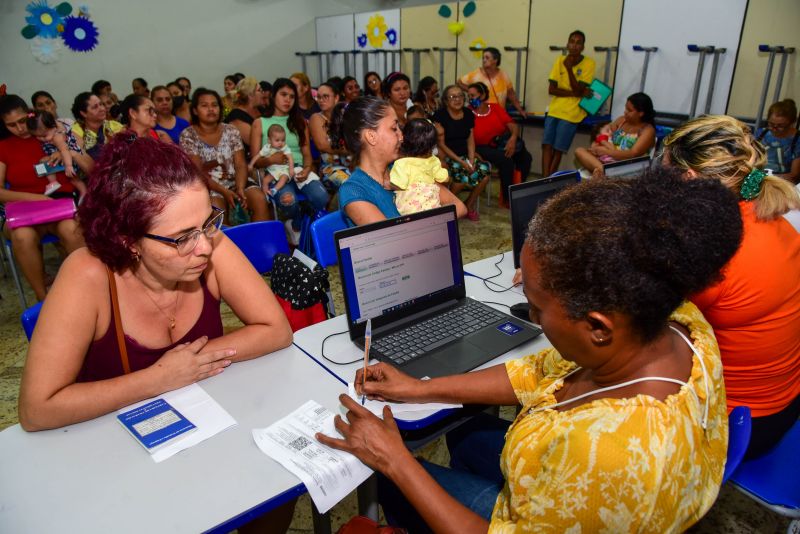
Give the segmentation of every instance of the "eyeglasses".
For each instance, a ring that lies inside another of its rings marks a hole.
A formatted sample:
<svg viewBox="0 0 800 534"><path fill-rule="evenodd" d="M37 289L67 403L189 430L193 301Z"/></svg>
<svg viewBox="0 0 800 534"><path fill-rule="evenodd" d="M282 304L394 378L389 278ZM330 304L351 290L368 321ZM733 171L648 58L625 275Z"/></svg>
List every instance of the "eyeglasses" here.
<svg viewBox="0 0 800 534"><path fill-rule="evenodd" d="M464 100L465 96L462 92L457 94L452 94L447 96L447 99L453 101L460 100Z"/></svg>
<svg viewBox="0 0 800 534"><path fill-rule="evenodd" d="M203 226L201 230L193 230L175 239L148 233L144 234L146 238L162 242L174 246L180 256L185 256L191 253L195 248L198 242L201 233L210 239L214 236L221 227L224 213L222 209L212 206L212 214L209 219Z"/></svg>
<svg viewBox="0 0 800 534"><path fill-rule="evenodd" d="M772 130L781 131L785 130L791 127L791 123L790 122L782 123L777 123L769 121L767 123L768 128Z"/></svg>
<svg viewBox="0 0 800 534"><path fill-rule="evenodd" d="M329 100L333 98L333 95L329 94L318 94L317 96L317 100L323 101L324 100Z"/></svg>
<svg viewBox="0 0 800 534"><path fill-rule="evenodd" d="M157 112L155 108L153 107L149 107L144 110L143 111L150 114L151 115L157 115Z"/></svg>

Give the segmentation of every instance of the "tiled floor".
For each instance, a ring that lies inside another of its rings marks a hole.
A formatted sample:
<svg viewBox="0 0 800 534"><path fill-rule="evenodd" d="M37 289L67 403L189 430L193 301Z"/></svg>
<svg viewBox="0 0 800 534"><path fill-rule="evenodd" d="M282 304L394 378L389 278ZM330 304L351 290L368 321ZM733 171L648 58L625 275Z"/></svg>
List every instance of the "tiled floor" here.
<svg viewBox="0 0 800 534"><path fill-rule="evenodd" d="M21 309L13 282L8 272L0 278L0 376L0 430L17 423L17 402L19 386L27 348L27 342L19 322ZM788 521L760 507L728 485L723 487L716 503L707 516L690 531L699 534L722 533L778 533L787 531ZM486 208L484 195L482 202L480 223L461 221L459 226L465 263L488 257L511 248L508 211L497 207L496 195L492 202L492 207ZM310 502L307 495L300 498L290 532L296 534L312 532ZM334 532L345 521L357 513L355 496L351 495L330 512ZM449 458L442 441L438 440L426 447L420 454L437 463L446 464ZM334 268L330 276L337 310L343 310L338 273ZM51 247L46 247L46 267L49 273L55 274L60 260ZM224 306L223 321L227 328L235 328L238 321ZM27 298L29 303L36 302L28 288ZM496 193L499 185L496 180L493 185Z"/></svg>

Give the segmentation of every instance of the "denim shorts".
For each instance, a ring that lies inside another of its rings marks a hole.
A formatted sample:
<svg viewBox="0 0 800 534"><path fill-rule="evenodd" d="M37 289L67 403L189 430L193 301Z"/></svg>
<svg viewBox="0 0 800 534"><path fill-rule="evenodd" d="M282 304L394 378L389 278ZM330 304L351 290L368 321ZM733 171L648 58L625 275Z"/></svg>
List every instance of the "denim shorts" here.
<svg viewBox="0 0 800 534"><path fill-rule="evenodd" d="M564 153L568 151L576 133L578 127L578 123L574 123L561 119L553 117L548 115L545 119L544 126L544 135L542 145L551 145L557 151Z"/></svg>

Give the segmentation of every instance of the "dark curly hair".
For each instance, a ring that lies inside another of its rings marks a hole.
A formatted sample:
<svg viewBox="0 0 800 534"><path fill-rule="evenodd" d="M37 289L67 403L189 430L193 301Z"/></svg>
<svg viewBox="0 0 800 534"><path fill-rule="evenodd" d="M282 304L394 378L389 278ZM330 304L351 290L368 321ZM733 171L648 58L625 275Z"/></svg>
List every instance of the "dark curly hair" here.
<svg viewBox="0 0 800 534"><path fill-rule="evenodd" d="M149 138L137 138L135 133L128 130L115 135L106 145L88 180L88 193L78 209L78 217L88 249L112 270L118 272L133 265L135 261L129 246L141 239L148 231L153 220L176 193L195 183L204 183L191 159L178 146Z"/></svg>
<svg viewBox="0 0 800 534"><path fill-rule="evenodd" d="M617 312L628 316L635 331L645 343L654 340L666 324L672 311L691 294L703 289L720 278L720 271L738 249L742 235L742 222L736 196L717 181L702 179L686 180L672 170L659 167L634 180L592 180L566 189L543 205L529 225L526 241L540 268L540 286L562 302L569 317L578 320L585 318L590 311Z"/></svg>
<svg viewBox="0 0 800 534"><path fill-rule="evenodd" d="M404 157L429 157L437 143L437 133L435 128L431 121L427 119L412 119L406 123L403 129L403 140L401 145L400 152Z"/></svg>

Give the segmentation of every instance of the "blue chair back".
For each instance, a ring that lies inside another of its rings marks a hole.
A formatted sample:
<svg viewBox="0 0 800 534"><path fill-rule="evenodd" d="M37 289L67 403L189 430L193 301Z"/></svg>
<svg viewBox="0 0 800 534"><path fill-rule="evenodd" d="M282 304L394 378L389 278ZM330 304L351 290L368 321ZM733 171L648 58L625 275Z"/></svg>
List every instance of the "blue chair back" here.
<svg viewBox="0 0 800 534"><path fill-rule="evenodd" d="M323 267L337 264L337 258L334 237L334 232L347 228L347 224L341 211L338 210L312 222L310 229L317 262Z"/></svg>
<svg viewBox="0 0 800 534"><path fill-rule="evenodd" d="M20 319L28 341L30 341L40 313L42 305L42 301L37 303L24 311L21 315Z"/></svg>
<svg viewBox="0 0 800 534"><path fill-rule="evenodd" d="M239 248L253 265L259 273L266 273L272 271L273 261L273 256L279 252L289 254L289 245L287 240L283 223L279 221L262 221L224 228L223 231Z"/></svg>
<svg viewBox="0 0 800 534"><path fill-rule="evenodd" d="M751 433L751 413L749 407L743 406L739 406L734 408L729 416L729 435L727 457L722 483L724 484L739 465L744 456L749 444Z"/></svg>
<svg viewBox="0 0 800 534"><path fill-rule="evenodd" d="M762 456L742 462L732 475L730 480L738 489L764 506L779 514L796 519L800 517L800 463L797 458L797 452L800 447L800 418L783 437L774 448Z"/></svg>

